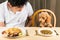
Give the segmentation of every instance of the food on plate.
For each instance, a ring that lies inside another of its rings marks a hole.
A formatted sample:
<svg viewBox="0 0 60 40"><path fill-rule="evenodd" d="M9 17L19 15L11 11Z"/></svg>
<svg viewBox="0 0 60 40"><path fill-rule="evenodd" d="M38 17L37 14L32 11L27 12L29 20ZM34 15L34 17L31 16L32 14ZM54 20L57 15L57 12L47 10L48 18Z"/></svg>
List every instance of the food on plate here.
<svg viewBox="0 0 60 40"><path fill-rule="evenodd" d="M22 31L18 28L9 28L9 29L2 32L3 35L10 37L22 36Z"/></svg>
<svg viewBox="0 0 60 40"><path fill-rule="evenodd" d="M41 30L40 32L43 34L52 34L52 31L48 30Z"/></svg>

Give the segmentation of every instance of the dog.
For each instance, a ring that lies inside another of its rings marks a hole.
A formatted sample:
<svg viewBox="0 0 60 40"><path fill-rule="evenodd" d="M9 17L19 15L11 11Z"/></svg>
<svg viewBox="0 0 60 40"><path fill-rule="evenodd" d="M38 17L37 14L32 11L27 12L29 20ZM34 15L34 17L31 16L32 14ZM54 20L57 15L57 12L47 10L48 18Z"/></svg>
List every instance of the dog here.
<svg viewBox="0 0 60 40"><path fill-rule="evenodd" d="M40 13L39 14L39 22L40 22L39 26L42 27L52 27L51 20L51 16L47 13L49 12L42 12Z"/></svg>

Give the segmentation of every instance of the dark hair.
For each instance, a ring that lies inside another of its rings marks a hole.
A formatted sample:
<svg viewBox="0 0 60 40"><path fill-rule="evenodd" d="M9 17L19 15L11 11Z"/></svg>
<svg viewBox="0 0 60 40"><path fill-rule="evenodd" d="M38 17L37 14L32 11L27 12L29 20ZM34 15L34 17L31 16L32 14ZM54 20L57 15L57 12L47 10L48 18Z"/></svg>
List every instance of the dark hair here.
<svg viewBox="0 0 60 40"><path fill-rule="evenodd" d="M17 6L18 7L22 6L26 4L28 0L8 0L9 3L13 6Z"/></svg>

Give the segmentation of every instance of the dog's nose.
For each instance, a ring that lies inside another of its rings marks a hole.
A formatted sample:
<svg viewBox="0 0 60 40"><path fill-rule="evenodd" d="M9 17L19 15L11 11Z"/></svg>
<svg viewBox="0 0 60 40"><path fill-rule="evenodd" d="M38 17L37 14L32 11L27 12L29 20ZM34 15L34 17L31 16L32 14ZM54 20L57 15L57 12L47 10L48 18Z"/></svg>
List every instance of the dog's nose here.
<svg viewBox="0 0 60 40"><path fill-rule="evenodd" d="M41 23L43 21L38 21Z"/></svg>

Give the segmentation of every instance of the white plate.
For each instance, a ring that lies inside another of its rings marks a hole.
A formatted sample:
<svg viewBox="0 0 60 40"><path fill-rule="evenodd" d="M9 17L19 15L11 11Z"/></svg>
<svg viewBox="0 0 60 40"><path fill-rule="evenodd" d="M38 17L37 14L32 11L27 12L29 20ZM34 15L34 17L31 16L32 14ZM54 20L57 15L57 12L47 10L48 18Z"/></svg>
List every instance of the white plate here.
<svg viewBox="0 0 60 40"><path fill-rule="evenodd" d="M38 34L42 36L47 36L48 37L57 35L56 34L54 31L54 29L46 28L41 28L37 30ZM49 30L53 33L51 34L42 34L40 31L42 30Z"/></svg>
<svg viewBox="0 0 60 40"><path fill-rule="evenodd" d="M0 28L0 36L6 37L8 36L5 36L1 33L5 30L8 30L9 28L13 28L13 27L2 27L4 28ZM15 27L14 28L18 28L22 31L22 35L25 36L26 36L26 29L23 27Z"/></svg>

